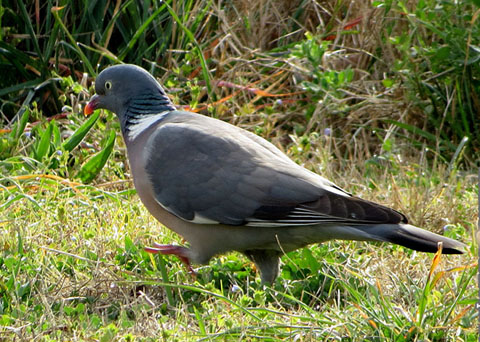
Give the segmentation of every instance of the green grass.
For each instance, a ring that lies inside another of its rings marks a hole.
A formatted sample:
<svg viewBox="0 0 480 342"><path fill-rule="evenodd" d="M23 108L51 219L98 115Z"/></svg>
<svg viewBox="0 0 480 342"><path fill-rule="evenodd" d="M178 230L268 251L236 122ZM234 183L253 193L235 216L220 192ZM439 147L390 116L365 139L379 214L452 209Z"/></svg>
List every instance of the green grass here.
<svg viewBox="0 0 480 342"><path fill-rule="evenodd" d="M4 188L0 194L3 198L0 245L0 303L1 335L9 340L16 338L23 340L184 341L266 340L271 341L419 341L476 341L476 254L477 247L473 242L477 187L473 176L458 174L450 176L441 169L422 175L426 170L412 160L396 167L395 175L381 167L371 168L369 178L362 177L366 170L352 166L336 171L317 155L316 165L325 169L323 173L360 196L376 200L403 210L417 223L435 231L446 225L445 235L467 242L469 253L459 256L442 256L439 264L434 266L433 256L390 245L335 241L290 253L283 257L282 273L272 288L263 288L251 263L239 254L233 253L215 258L207 266L198 266L198 279L193 279L175 257L152 256L141 249L154 241L165 243L182 243L181 238L156 222L134 195L124 191L132 186L110 172L104 175L108 183L89 186L42 177L14 179L16 186ZM109 160L105 170L113 170L116 160ZM291 157L304 158L300 153Z"/></svg>

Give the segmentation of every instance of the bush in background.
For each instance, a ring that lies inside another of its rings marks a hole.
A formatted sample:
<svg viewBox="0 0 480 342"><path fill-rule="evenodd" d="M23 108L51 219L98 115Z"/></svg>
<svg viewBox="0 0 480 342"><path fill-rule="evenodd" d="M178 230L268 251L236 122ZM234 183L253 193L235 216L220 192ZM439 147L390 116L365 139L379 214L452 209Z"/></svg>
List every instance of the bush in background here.
<svg viewBox="0 0 480 342"><path fill-rule="evenodd" d="M239 0L233 2L185 1L107 2L103 1L69 2L57 7L52 1L5 1L1 4L0 67L3 76L0 85L2 119L7 132L11 132L10 120L20 118L26 108L37 107L38 117L29 117L33 121L60 114L78 113L87 94L87 76L92 77L105 66L122 62L139 64L160 76L177 103L193 109L247 126L255 125L258 133L284 144L292 131L308 144L317 138L311 133L328 131L336 140L338 159L370 159L396 148L413 152L420 151L455 166L464 161L469 165L476 160L480 148L479 107L480 44L478 19L479 9L472 1L460 1L453 4L440 1L424 1L412 3L397 1L330 2L322 6L313 1L265 2L262 6ZM80 127L80 121L69 130ZM10 144L5 137L2 144Z"/></svg>

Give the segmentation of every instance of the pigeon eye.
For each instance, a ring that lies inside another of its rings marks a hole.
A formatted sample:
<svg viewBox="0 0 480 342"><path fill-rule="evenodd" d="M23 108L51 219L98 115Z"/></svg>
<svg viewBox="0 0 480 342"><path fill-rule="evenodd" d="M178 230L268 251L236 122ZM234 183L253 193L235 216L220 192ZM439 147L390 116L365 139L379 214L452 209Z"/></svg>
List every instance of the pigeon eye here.
<svg viewBox="0 0 480 342"><path fill-rule="evenodd" d="M105 89L110 90L112 87L112 83L110 81L106 81L105 84Z"/></svg>

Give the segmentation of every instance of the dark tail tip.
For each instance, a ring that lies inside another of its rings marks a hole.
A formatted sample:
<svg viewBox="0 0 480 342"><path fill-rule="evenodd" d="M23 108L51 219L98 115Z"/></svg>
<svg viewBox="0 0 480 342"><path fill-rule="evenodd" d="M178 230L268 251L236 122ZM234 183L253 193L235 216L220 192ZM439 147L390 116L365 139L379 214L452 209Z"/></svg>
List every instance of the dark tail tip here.
<svg viewBox="0 0 480 342"><path fill-rule="evenodd" d="M464 244L450 238L442 236L420 228L410 225L399 225L400 229L398 230L393 242L417 251L432 253L436 253L439 248L439 243L442 243L442 254L463 254L466 247Z"/></svg>
<svg viewBox="0 0 480 342"><path fill-rule="evenodd" d="M408 224L399 224L389 229L386 227L381 225L377 226L373 235L379 237L381 241L385 241L400 245L411 249L423 252L434 253L438 251L440 241L443 245L442 254L463 254L467 245L457 241ZM373 231L369 231L369 233L373 233Z"/></svg>

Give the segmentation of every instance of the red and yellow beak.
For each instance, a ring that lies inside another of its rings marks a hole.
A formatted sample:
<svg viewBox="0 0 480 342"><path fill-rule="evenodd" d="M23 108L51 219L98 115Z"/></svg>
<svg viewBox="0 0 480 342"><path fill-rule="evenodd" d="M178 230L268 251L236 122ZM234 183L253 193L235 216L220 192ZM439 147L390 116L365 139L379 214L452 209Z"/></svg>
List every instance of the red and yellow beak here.
<svg viewBox="0 0 480 342"><path fill-rule="evenodd" d="M99 96L94 94L84 109L84 115L87 116L93 113L96 108L97 108L99 100Z"/></svg>

